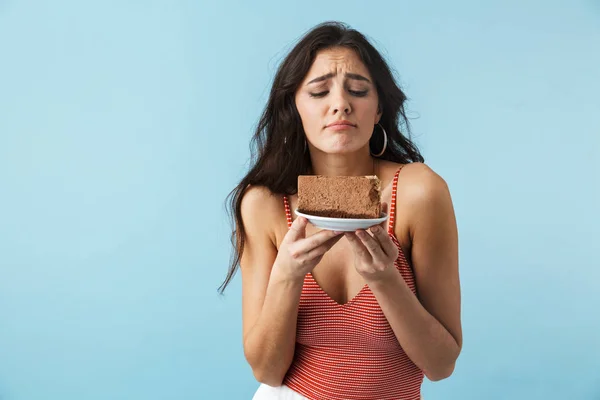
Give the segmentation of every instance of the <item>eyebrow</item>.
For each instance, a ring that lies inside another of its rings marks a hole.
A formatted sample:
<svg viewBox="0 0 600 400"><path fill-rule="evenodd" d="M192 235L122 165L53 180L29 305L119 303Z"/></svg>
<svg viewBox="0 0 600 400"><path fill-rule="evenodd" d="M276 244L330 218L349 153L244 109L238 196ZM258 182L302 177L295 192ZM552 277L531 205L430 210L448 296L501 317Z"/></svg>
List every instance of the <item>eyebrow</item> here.
<svg viewBox="0 0 600 400"><path fill-rule="evenodd" d="M355 80L364 81L371 83L371 81L367 78L359 74L351 73L346 73L345 76L347 79L351 79ZM309 85L313 83L324 81L329 79L335 76L337 74L333 73L328 73L328 74L318 77L314 79L307 83L307 85Z"/></svg>

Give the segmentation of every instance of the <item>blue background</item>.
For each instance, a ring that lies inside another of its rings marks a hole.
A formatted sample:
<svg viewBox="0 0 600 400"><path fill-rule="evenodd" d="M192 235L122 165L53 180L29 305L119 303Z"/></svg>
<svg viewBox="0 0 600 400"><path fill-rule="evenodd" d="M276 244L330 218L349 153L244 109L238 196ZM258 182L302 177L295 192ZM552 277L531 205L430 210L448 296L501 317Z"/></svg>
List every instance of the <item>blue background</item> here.
<svg viewBox="0 0 600 400"><path fill-rule="evenodd" d="M459 225L464 337L464 349L451 379L423 385L425 399L600 399L600 245L600 1L431 1L422 3L403 1L202 2L194 1L0 1L0 396L1 400L162 399L250 399L257 385L242 353L239 274L223 297L216 294L229 262L229 227L223 200L246 171L249 139L264 104L275 69L294 41L315 24L329 19L343 20L367 35L390 61L410 99L408 108L415 137L429 165L446 179L451 189Z"/></svg>

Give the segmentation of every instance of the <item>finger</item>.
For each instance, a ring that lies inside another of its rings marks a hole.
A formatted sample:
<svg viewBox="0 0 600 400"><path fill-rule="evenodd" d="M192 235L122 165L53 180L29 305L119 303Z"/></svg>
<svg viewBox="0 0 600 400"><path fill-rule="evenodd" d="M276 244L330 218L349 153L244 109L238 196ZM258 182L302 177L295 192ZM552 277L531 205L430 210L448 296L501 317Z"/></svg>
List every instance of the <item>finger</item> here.
<svg viewBox="0 0 600 400"><path fill-rule="evenodd" d="M343 236L341 233L329 239L324 245L325 245L329 248L333 247Z"/></svg>
<svg viewBox="0 0 600 400"><path fill-rule="evenodd" d="M354 252L355 252L356 256L362 259L367 260L371 258L371 256L368 250L362 242L358 237L355 232L346 232L344 236L345 236L352 247Z"/></svg>
<svg viewBox="0 0 600 400"><path fill-rule="evenodd" d="M302 217L298 217L293 222L285 238L292 242L296 241L305 237L306 231L306 227L308 222L306 218Z"/></svg>
<svg viewBox="0 0 600 400"><path fill-rule="evenodd" d="M371 236L367 231L361 229L356 231L357 236L374 259L381 259L385 258L385 254L378 240Z"/></svg>
<svg viewBox="0 0 600 400"><path fill-rule="evenodd" d="M335 245L343 236L342 235L338 235L332 238L331 238L327 241L321 245L311 250L307 253L307 258L310 260L315 259L313 258L321 257Z"/></svg>
<svg viewBox="0 0 600 400"><path fill-rule="evenodd" d="M327 230L322 230L306 238L298 241L297 251L302 252L308 252L322 245L332 238L340 236L340 232Z"/></svg>
<svg viewBox="0 0 600 400"><path fill-rule="evenodd" d="M390 237L383 227L377 225L370 228L370 230L373 234L373 236L379 243L384 252L388 256L392 256L396 248L395 244L392 241Z"/></svg>

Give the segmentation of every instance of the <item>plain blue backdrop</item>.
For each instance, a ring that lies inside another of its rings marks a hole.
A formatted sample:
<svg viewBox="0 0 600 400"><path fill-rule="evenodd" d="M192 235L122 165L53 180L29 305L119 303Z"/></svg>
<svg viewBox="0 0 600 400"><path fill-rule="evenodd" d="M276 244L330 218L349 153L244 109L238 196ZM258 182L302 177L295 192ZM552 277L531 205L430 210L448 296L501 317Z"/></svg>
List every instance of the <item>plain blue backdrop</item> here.
<svg viewBox="0 0 600 400"><path fill-rule="evenodd" d="M53 1L0 0L0 400L249 399L258 385L244 359L242 347L239 273L223 297L216 293L229 264L229 225L223 201L247 168L249 138L264 106L275 69L294 41L314 25L325 20L342 20L367 35L393 66L410 100L408 107L415 139L430 166L449 182L460 229L460 266L463 295L464 349L451 379L423 384L426 400L600 399L600 182L600 2L592 1L511 0L502 2L316 1Z"/></svg>

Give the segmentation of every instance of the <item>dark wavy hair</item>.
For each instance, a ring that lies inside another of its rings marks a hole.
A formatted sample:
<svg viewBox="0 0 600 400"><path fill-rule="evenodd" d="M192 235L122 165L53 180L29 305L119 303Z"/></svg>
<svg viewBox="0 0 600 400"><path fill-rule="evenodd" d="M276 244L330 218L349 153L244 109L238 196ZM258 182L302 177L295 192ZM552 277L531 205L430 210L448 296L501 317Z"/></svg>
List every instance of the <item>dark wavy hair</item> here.
<svg viewBox="0 0 600 400"><path fill-rule="evenodd" d="M410 130L404 107L407 98L396 82L391 71L383 57L361 33L340 22L323 22L310 30L299 40L280 65L275 76L267 104L260 119L250 146L251 154L249 171L246 175L227 197L226 203L232 226L231 241L233 248L230 265L226 278L219 288L221 295L238 269L245 242L246 235L241 216L241 204L243 196L250 185L260 185L268 188L274 194L289 195L297 193L297 176L310 172L311 164L309 152L305 150L305 134L300 116L295 105L295 93L304 79L319 51L335 47L344 47L352 49L356 52L368 70L374 81L379 99L379 105L382 116L379 122L387 132L388 140L387 148L380 158L398 163L423 162L423 157L410 139ZM383 145L382 135L378 134L371 137L370 146L374 152L379 152ZM399 125L405 130L406 136L401 132Z"/></svg>

